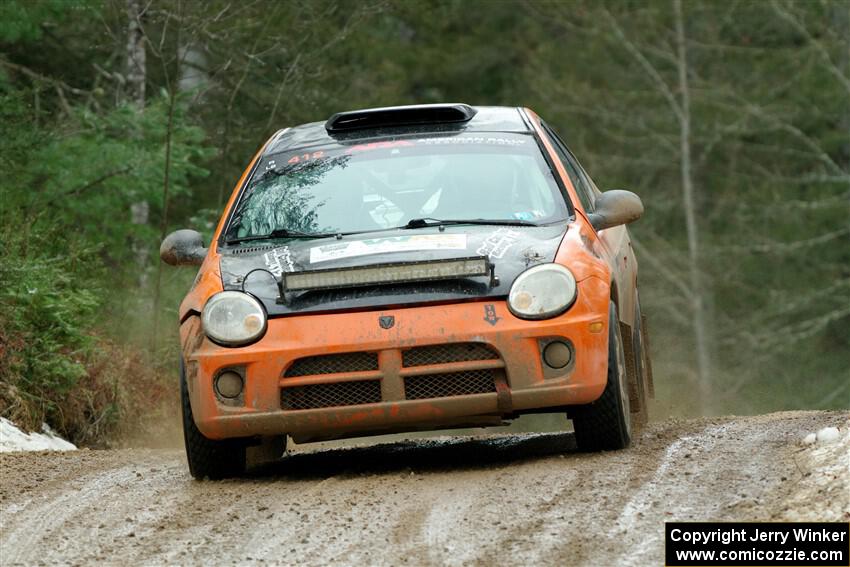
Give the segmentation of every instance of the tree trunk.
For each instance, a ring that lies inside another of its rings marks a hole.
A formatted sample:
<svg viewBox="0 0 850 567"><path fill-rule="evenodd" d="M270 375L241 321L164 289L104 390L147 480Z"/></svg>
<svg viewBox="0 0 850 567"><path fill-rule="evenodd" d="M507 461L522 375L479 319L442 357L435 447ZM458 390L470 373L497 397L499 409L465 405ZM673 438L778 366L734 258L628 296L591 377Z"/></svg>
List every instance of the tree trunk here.
<svg viewBox="0 0 850 567"><path fill-rule="evenodd" d="M681 0L673 0L676 35L678 82L680 97L680 169L688 248L688 263L691 294L690 299L692 312L696 355L698 384L703 413L709 412L711 388L710 379L710 360L704 299L705 292L700 269L700 252L699 232L695 207L694 189L691 152L691 116L687 53Z"/></svg>
<svg viewBox="0 0 850 567"><path fill-rule="evenodd" d="M128 20L126 52L126 93L130 101L139 112L143 111L145 104L146 59L145 40L144 31L142 25L142 0L126 0L127 16ZM138 271L138 284L141 289L147 286L147 276L146 272L147 264L148 246L141 238L134 237L131 244ZM148 225L150 208L147 200L141 200L131 204L130 211L131 223L135 225Z"/></svg>
<svg viewBox="0 0 850 567"><path fill-rule="evenodd" d="M146 60L146 52L144 42L145 37L142 26L142 11L141 0L126 0L127 4L128 27L126 57L126 86L129 99L137 105L139 109L143 109L145 104Z"/></svg>

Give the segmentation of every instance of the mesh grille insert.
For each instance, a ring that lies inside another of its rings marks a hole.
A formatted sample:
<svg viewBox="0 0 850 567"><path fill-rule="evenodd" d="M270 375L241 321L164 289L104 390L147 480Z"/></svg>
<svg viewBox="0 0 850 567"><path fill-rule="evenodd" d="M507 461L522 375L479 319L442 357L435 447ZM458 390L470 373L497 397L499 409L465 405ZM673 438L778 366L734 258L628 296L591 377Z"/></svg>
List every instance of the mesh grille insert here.
<svg viewBox="0 0 850 567"><path fill-rule="evenodd" d="M281 391L281 408L288 410L296 410L358 405L382 402L380 380L367 380L365 381L355 381L309 385L284 388Z"/></svg>
<svg viewBox="0 0 850 567"><path fill-rule="evenodd" d="M485 369L452 373L405 377L405 398L409 400L447 397L496 392L494 371Z"/></svg>
<svg viewBox="0 0 850 567"><path fill-rule="evenodd" d="M419 347L403 351L402 355L404 367L414 367L434 364L499 359L499 354L491 347L482 343L450 343L448 344Z"/></svg>
<svg viewBox="0 0 850 567"><path fill-rule="evenodd" d="M378 355L374 352L354 352L349 353L315 356L297 359L285 372L284 377L296 377L300 376L369 371L378 370Z"/></svg>

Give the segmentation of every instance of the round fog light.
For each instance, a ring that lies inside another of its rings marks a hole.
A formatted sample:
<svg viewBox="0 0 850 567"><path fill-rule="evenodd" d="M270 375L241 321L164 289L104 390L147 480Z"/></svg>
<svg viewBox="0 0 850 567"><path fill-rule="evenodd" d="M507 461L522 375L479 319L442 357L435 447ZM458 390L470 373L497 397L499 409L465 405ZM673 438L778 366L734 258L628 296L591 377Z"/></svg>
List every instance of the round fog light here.
<svg viewBox="0 0 850 567"><path fill-rule="evenodd" d="M571 362L572 356L572 352L570 348L566 343L559 341L548 343L543 351L543 357L544 361L549 367L557 369L564 368Z"/></svg>
<svg viewBox="0 0 850 567"><path fill-rule="evenodd" d="M239 374L233 371L225 371L218 376L215 381L215 387L217 392L224 398L232 399L237 397L241 394L243 387L243 379Z"/></svg>

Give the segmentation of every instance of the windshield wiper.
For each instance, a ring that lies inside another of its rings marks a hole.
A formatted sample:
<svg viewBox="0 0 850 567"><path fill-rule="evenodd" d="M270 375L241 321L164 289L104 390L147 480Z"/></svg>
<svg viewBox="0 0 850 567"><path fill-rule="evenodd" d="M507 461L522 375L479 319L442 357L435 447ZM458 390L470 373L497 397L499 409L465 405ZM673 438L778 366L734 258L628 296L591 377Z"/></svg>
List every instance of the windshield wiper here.
<svg viewBox="0 0 850 567"><path fill-rule="evenodd" d="M337 233L307 233L299 231L287 229L276 229L270 233L263 235L252 235L225 240L225 244L230 245L244 242L279 238L302 239L317 239L328 238L337 236Z"/></svg>
<svg viewBox="0 0 850 567"><path fill-rule="evenodd" d="M532 222L522 220L500 219L459 219L443 220L429 217L412 219L405 225L398 228L405 229L416 229L428 227L452 225L492 225L515 226L540 226Z"/></svg>
<svg viewBox="0 0 850 567"><path fill-rule="evenodd" d="M401 229L415 229L431 227L454 225L491 225L514 226L542 226L529 221L504 219L465 219L459 220L455 219L447 220L427 217L412 219L402 226L382 229L372 229L344 232L310 233L287 229L278 229L264 235L252 235L225 240L225 244L229 245L252 241L280 238L301 239L319 239L335 237L339 238L352 235L377 232L383 232Z"/></svg>

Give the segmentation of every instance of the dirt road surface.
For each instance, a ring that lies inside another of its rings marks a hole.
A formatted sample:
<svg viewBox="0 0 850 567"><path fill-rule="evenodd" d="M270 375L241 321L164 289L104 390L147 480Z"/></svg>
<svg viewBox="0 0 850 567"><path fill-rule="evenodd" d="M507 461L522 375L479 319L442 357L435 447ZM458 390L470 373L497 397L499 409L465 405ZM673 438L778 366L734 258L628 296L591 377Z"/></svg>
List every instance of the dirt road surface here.
<svg viewBox="0 0 850 567"><path fill-rule="evenodd" d="M442 437L332 449L306 445L289 452L280 462L252 469L244 479L200 483L189 478L182 451L128 450L0 455L0 565L72 564L161 565L170 564L247 565L260 564L325 565L663 565L663 521L683 520L850 520L850 437L846 412L790 412L753 417L668 421L648 426L631 450L593 455L576 453L570 433ZM803 446L800 441L806 433L828 426L841 427L839 442Z"/></svg>

